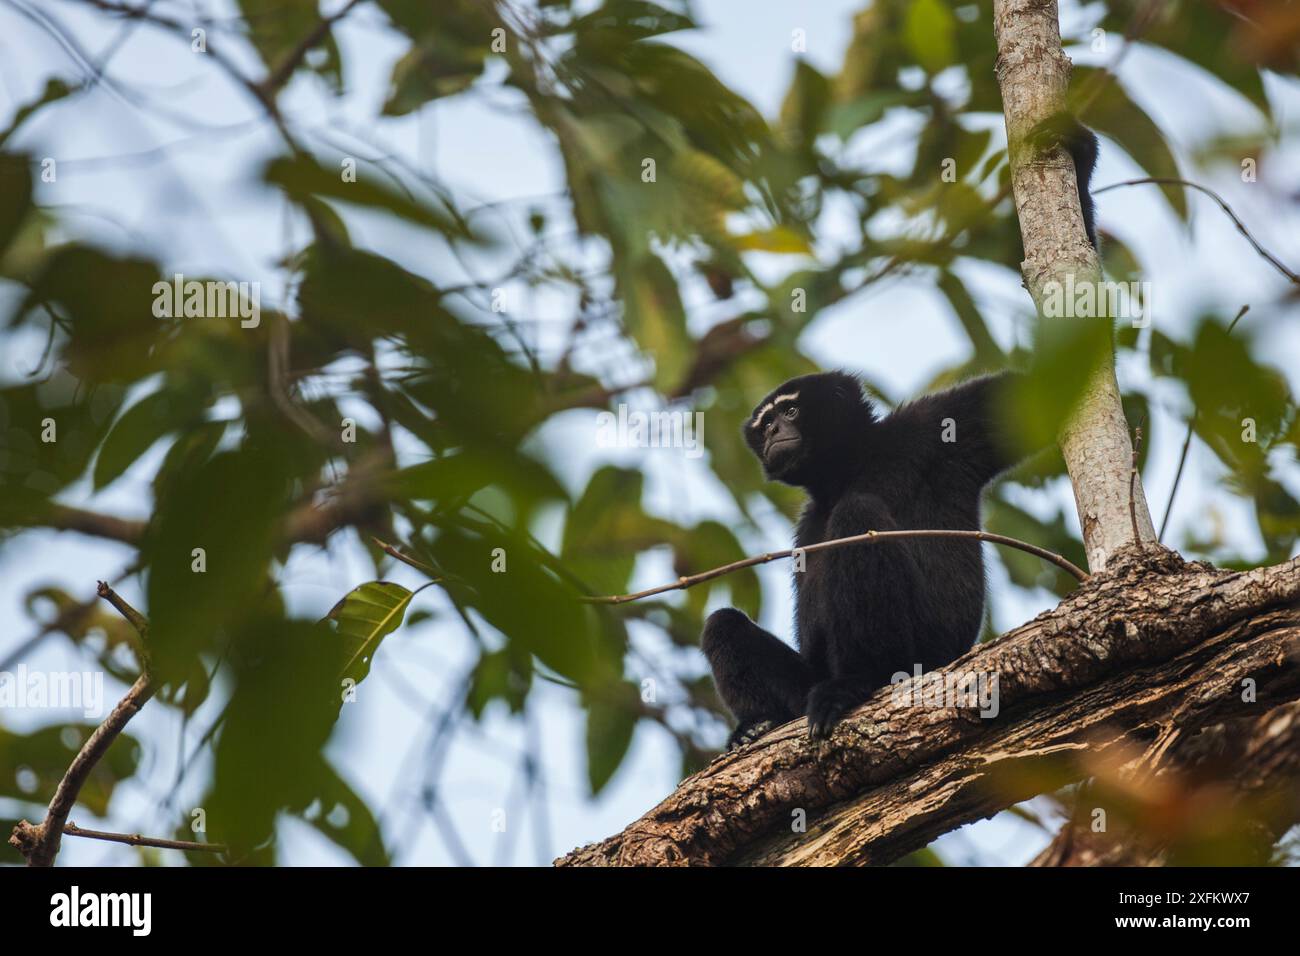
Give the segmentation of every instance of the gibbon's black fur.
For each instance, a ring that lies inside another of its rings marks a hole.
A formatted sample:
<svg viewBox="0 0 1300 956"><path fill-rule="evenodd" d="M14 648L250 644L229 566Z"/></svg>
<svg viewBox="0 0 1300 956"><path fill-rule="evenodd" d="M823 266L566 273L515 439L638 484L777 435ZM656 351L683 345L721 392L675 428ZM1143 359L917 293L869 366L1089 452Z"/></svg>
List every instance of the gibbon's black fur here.
<svg viewBox="0 0 1300 956"><path fill-rule="evenodd" d="M701 641L720 695L739 723L728 747L748 743L772 727L806 713L811 737L827 737L841 717L901 671L910 674L917 663L927 671L949 663L973 645L982 622L985 582L980 542L973 539L899 539L805 554L806 570L794 573L798 653L736 609L719 610L708 618ZM746 441L761 461L767 477L806 489L809 496L797 527L796 547L875 530L917 528L979 529L980 494L987 483L1014 461L1010 442L995 418L997 395L1015 373L983 377L918 399L880 418L855 377L840 371L803 376L786 382L762 400L743 428Z"/></svg>
<svg viewBox="0 0 1300 956"><path fill-rule="evenodd" d="M974 539L899 539L805 554L806 569L795 574L797 652L732 607L713 613L706 623L701 642L720 695L739 723L728 743L729 748L748 743L778 724L807 715L810 737L826 738L842 717L899 672L938 669L972 647L983 617L985 582L981 545ZM971 380L946 391L922 397L880 418L854 376L833 372L798 377L780 386L761 401L743 428L745 437L769 478L804 488L809 496L796 530L796 548L878 529L979 529L980 496L987 483L1014 462L1012 443L996 419L997 395L1017 376L1010 372ZM1096 135L1064 112L1036 126L1029 138L1039 151L1064 146L1074 162L1087 238L1097 248L1094 205L1089 189L1098 151Z"/></svg>

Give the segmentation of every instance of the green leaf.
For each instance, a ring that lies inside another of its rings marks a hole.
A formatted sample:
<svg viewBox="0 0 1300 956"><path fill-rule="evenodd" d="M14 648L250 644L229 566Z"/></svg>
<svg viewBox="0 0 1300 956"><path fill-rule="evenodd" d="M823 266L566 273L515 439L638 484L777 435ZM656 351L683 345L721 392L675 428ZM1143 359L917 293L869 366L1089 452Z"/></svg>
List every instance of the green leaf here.
<svg viewBox="0 0 1300 956"><path fill-rule="evenodd" d="M619 276L619 294L624 304L624 318L630 332L642 349L655 357L655 383L660 390L669 391L680 381L690 361L692 339L687 332L685 311L680 298L676 281L664 263L656 255L649 254L632 268L621 269Z"/></svg>
<svg viewBox="0 0 1300 956"><path fill-rule="evenodd" d="M56 77L46 78L46 84L41 94L35 99L24 104L16 110L8 127L0 133L0 148L17 129L28 119L42 108L50 103L55 102L81 90L82 86L71 86L61 79Z"/></svg>
<svg viewBox="0 0 1300 956"><path fill-rule="evenodd" d="M1092 100L1084 117L1085 122L1120 145L1131 158L1153 178L1181 178L1177 164L1161 130L1143 109L1131 99L1118 83L1097 75L1098 69L1076 65L1072 74L1072 86L1076 89L1100 89L1098 95ZM1179 184L1162 184L1160 188L1176 214L1185 221L1189 218L1186 190Z"/></svg>
<svg viewBox="0 0 1300 956"><path fill-rule="evenodd" d="M344 850L361 866L387 866L392 864L384 845L378 822L370 808L361 797L322 757L309 775L319 783L307 804L289 808L337 846Z"/></svg>
<svg viewBox="0 0 1300 956"><path fill-rule="evenodd" d="M65 724L46 727L25 735L0 728L0 797L26 802L48 804L71 762L98 724L90 722L72 722ZM113 743L105 755L94 766L77 796L77 805L98 817L105 816L117 785L135 774L139 766L141 750L138 740L123 733ZM104 702L107 709L112 707L112 700Z"/></svg>
<svg viewBox="0 0 1300 956"><path fill-rule="evenodd" d="M615 594L626 591L638 552L665 542L666 524L644 514L641 506L643 475L639 470L605 466L595 472L566 522L560 560L578 577L600 594Z"/></svg>
<svg viewBox="0 0 1300 956"><path fill-rule="evenodd" d="M17 234L32 204L32 177L30 167L30 158L21 154L0 154L0 254L4 253Z"/></svg>
<svg viewBox="0 0 1300 956"><path fill-rule="evenodd" d="M407 607L415 593L392 582L376 581L364 584L352 590L331 609L326 618L335 623L335 632L342 638L346 656L341 676L360 683L368 673L371 663L381 641L401 624Z"/></svg>
<svg viewBox="0 0 1300 956"><path fill-rule="evenodd" d="M269 75L279 69L304 41L318 32L322 22L316 2L286 2L282 0L237 0L248 29L248 36L265 64ZM327 29L311 49L323 48L326 55L318 60L310 50L299 61L295 69L308 69L325 78L336 92L341 91L342 71L338 47L331 32Z"/></svg>
<svg viewBox="0 0 1300 956"><path fill-rule="evenodd" d="M639 714L635 687L624 682L601 690L601 696L591 698L587 703L586 739L588 762L588 779L592 796L600 793L623 761L633 737Z"/></svg>
<svg viewBox="0 0 1300 956"><path fill-rule="evenodd" d="M904 39L917 62L930 74L937 73L956 61L955 23L952 12L943 0L912 0L907 6L904 24Z"/></svg>
<svg viewBox="0 0 1300 956"><path fill-rule="evenodd" d="M327 169L307 156L300 155L293 157L277 157L269 162L263 172L263 180L280 188L295 202L304 203L313 198L331 199L384 211L416 225L422 226L443 234L464 239L471 238L463 223L448 208L433 206L420 201L386 182L367 176L359 163L355 181L345 181L345 168Z"/></svg>
<svg viewBox="0 0 1300 956"><path fill-rule="evenodd" d="M99 451L94 468L94 488L97 492L119 477L161 438L170 432L187 424L196 409L180 407L190 404L175 393L164 389L150 394L129 408L112 427Z"/></svg>

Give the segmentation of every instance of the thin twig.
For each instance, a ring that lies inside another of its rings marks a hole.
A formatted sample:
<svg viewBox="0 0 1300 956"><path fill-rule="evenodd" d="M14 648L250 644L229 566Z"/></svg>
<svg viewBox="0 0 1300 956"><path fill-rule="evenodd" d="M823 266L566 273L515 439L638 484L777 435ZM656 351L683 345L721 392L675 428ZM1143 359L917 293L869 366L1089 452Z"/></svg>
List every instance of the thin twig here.
<svg viewBox="0 0 1300 956"><path fill-rule="evenodd" d="M382 551L392 557L424 573L435 582L442 580L434 569L413 558L406 555L394 546L372 536L371 541Z"/></svg>
<svg viewBox="0 0 1300 956"><path fill-rule="evenodd" d="M73 823L65 823L62 831L64 835L73 836L137 846L193 851L223 853L228 849L226 845L174 840L144 836L140 834L129 834L101 831L82 828Z"/></svg>
<svg viewBox="0 0 1300 956"><path fill-rule="evenodd" d="M1119 182L1094 190L1094 195L1116 188L1144 184L1179 185L1197 190L1213 199L1233 222L1237 229L1248 241L1257 253L1294 284L1300 285L1300 275L1294 272L1261 245L1254 237L1241 220L1221 196L1209 188L1194 182L1177 178L1159 177L1146 177Z"/></svg>
<svg viewBox="0 0 1300 956"><path fill-rule="evenodd" d="M1037 556L1054 564L1081 582L1087 580L1088 574L1063 556L1020 540L984 531L948 529L909 529L889 531L870 531L857 535L825 541L803 547L768 553L751 557L693 575L681 577L678 581L631 594L608 596L585 596L580 599L587 603L604 604L622 604L674 590L685 589L739 570L793 556L797 551L806 554L853 544L872 544L885 539L924 537L945 537L970 538L1011 547Z"/></svg>
<svg viewBox="0 0 1300 956"><path fill-rule="evenodd" d="M1138 464L1142 439L1142 430L1146 418L1135 427L1131 461L1129 492L1129 508L1133 534L1133 540L1135 544L1140 543L1141 539L1136 513L1135 485L1139 473Z"/></svg>
<svg viewBox="0 0 1300 956"><path fill-rule="evenodd" d="M1175 476L1167 502L1164 516L1157 537L1158 542L1162 541L1166 529L1169 522L1175 497L1183 474L1199 413L1199 408L1194 407L1192 415L1189 419L1187 429L1183 443ZM1244 315L1249 311L1250 305L1243 305L1227 329L1229 335Z"/></svg>
<svg viewBox="0 0 1300 956"><path fill-rule="evenodd" d="M23 819L14 828L9 843L17 848L27 860L29 866L40 867L52 866L59 849L67 818L82 787L95 767L130 720L154 694L156 688L146 666L126 694L107 717L92 733L73 760L57 787L43 822L36 826ZM139 632L143 641L148 629L148 621L105 583L101 581L98 585L98 593L112 604Z"/></svg>

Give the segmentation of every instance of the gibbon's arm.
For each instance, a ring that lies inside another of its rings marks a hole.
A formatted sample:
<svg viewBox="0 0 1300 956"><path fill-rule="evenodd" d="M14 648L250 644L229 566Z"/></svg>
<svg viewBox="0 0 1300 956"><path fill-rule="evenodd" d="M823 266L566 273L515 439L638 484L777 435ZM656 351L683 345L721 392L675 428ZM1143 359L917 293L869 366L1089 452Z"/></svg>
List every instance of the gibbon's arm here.
<svg viewBox="0 0 1300 956"><path fill-rule="evenodd" d="M898 440L913 440L922 451L922 459L917 462L918 467L934 467L978 490L1022 458L1026 449L1005 417L1007 394L1023 377L1023 373L1007 371L969 380L949 389L923 396L899 408L888 421Z"/></svg>

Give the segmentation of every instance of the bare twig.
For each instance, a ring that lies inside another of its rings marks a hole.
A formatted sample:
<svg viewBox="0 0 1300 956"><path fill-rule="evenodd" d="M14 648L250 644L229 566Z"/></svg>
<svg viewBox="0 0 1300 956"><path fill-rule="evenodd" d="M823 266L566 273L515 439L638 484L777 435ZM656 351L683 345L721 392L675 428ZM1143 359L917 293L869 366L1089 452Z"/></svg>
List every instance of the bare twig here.
<svg viewBox="0 0 1300 956"><path fill-rule="evenodd" d="M392 557L420 571L435 581L442 580L437 572L432 568L413 558L406 555L394 546L372 536L371 540L380 550Z"/></svg>
<svg viewBox="0 0 1300 956"><path fill-rule="evenodd" d="M1194 182L1178 178L1158 177L1145 177L1119 182L1094 190L1094 195L1116 188L1144 184L1179 185L1197 190L1213 199L1232 221L1238 230L1248 241L1258 254L1294 284L1300 285L1300 275L1293 271L1262 246L1254 237L1242 221L1220 195L1207 187Z"/></svg>
<svg viewBox="0 0 1300 956"><path fill-rule="evenodd" d="M65 835L125 844L129 845L188 851L223 853L229 849L223 844L214 844L149 837L138 834L115 833L82 828L73 823L66 823L61 832Z"/></svg>
<svg viewBox="0 0 1300 956"><path fill-rule="evenodd" d="M750 567L793 556L796 552L811 553L854 544L873 544L880 540L905 538L936 537L970 538L1011 547L1037 556L1054 564L1081 582L1088 578L1086 573L1063 556L1020 540L984 531L948 529L908 529L891 531L870 531L857 535L820 542L805 547L767 553L737 561L693 575L681 577L678 581L631 594L608 596L585 596L581 599L586 603L607 604L622 604L674 590L683 589Z"/></svg>
<svg viewBox="0 0 1300 956"><path fill-rule="evenodd" d="M1129 509L1133 532L1133 540L1135 544L1141 544L1141 539L1136 510L1136 500L1135 491L1136 481L1139 474L1138 464L1142 439L1142 430L1145 419L1135 427L1131 463L1129 489Z"/></svg>
<svg viewBox="0 0 1300 956"><path fill-rule="evenodd" d="M51 867L58 853L67 818L87 778L129 721L153 695L156 689L147 667L109 715L92 733L74 759L59 784L42 823L36 826L23 819L16 825L9 840L27 859L29 866ZM104 582L98 582L98 593L112 604L137 629L143 641L147 633L147 621Z"/></svg>

